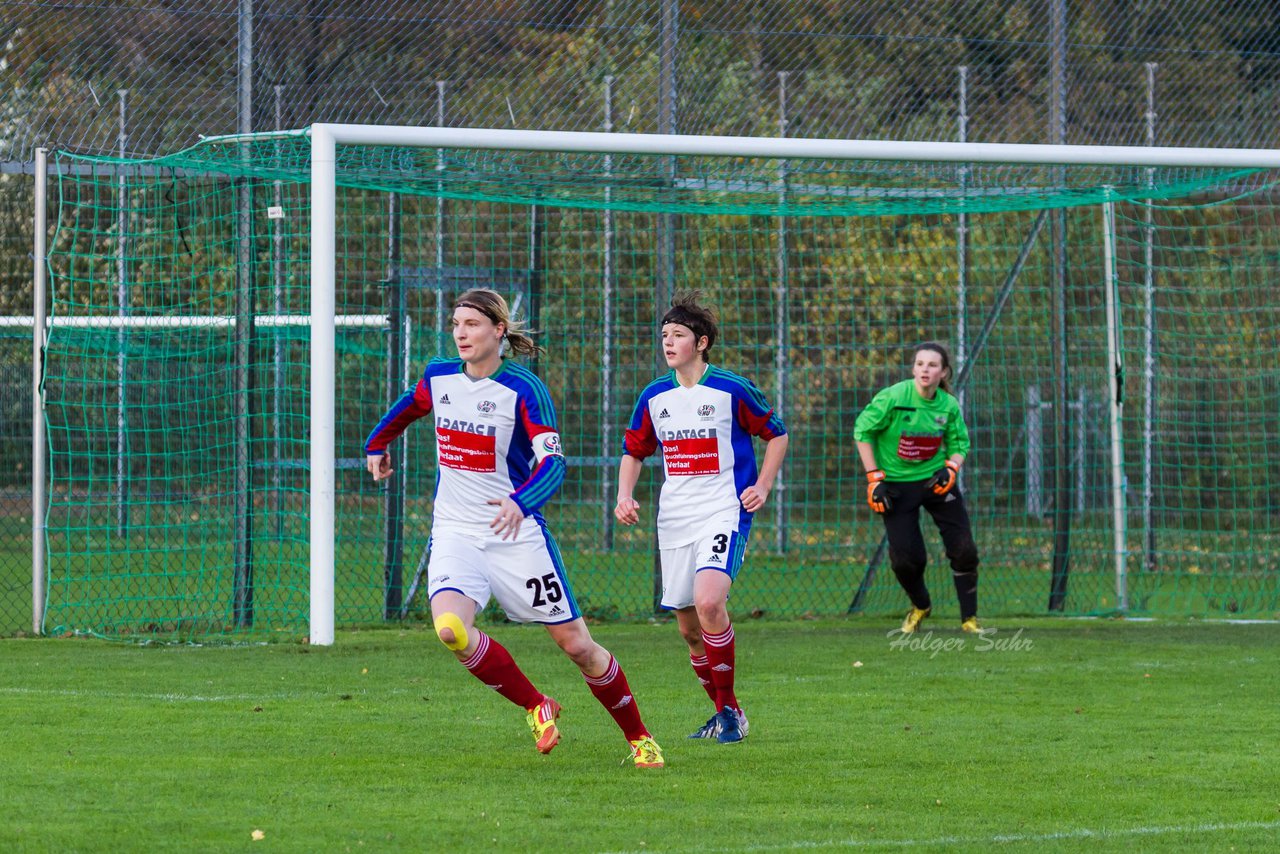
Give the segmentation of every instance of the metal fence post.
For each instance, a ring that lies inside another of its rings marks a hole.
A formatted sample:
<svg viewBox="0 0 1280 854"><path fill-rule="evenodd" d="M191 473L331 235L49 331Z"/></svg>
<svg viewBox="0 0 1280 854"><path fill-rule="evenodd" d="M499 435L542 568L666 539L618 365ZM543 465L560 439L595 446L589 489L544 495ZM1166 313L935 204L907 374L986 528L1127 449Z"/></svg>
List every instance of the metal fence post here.
<svg viewBox="0 0 1280 854"><path fill-rule="evenodd" d="M46 571L45 510L47 503L46 480L46 437L44 427L43 361L46 334L47 266L47 148L38 148L35 153L34 197L33 289L32 378L32 632L42 634L46 597Z"/></svg>
<svg viewBox="0 0 1280 854"><path fill-rule="evenodd" d="M1154 218L1152 206L1148 204L1144 208L1143 243L1144 259L1144 361L1142 494L1144 539L1144 567L1149 570L1157 569L1156 532L1153 515L1154 488L1153 477L1154 430L1156 412L1155 402L1156 392L1155 380L1156 336L1154 262ZM1145 62L1147 108L1145 112L1147 145L1155 146L1156 105L1155 100L1155 74L1158 68L1158 63ZM1146 170L1148 187L1154 187L1154 167Z"/></svg>
<svg viewBox="0 0 1280 854"><path fill-rule="evenodd" d="M788 321L789 283L788 254L788 220L785 211L778 219L776 268L778 291L775 319L777 346L775 354L775 407L779 414L785 414L788 379L788 360L789 330ZM786 552L788 547L787 506L787 491L784 473L779 471L775 485L775 547L780 554ZM787 80L789 72L778 71L779 136L786 138L788 130ZM779 161L779 206L785 210L788 199L788 162L784 159Z"/></svg>
<svg viewBox="0 0 1280 854"><path fill-rule="evenodd" d="M128 331L123 320L117 334L116 493L117 537L128 537L130 520L129 503L127 379L127 359ZM129 249L128 180L123 166L119 168L117 196L117 313L121 319L129 315ZM118 155L123 159L127 152L127 108L128 90L122 89L117 91L119 103Z"/></svg>
<svg viewBox="0 0 1280 854"><path fill-rule="evenodd" d="M603 337L601 352L602 366L602 457L600 478L606 550L613 550L615 530L610 491L611 481L609 460L616 453L613 437L612 397L613 385L613 306L614 290L613 247L614 233L613 212L609 206L612 196L612 187L607 183L613 168L612 154L605 154L604 159L604 172L606 183L604 190L605 206L603 212L602 259L603 267L602 276L603 298L602 315ZM603 86L603 132L610 133L613 129L613 76L606 75Z"/></svg>

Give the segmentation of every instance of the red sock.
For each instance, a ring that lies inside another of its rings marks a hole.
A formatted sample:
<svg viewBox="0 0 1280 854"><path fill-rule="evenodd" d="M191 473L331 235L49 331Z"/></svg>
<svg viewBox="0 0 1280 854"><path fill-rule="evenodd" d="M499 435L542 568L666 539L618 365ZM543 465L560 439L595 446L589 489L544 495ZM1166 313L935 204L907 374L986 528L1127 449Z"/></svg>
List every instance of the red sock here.
<svg viewBox="0 0 1280 854"><path fill-rule="evenodd" d="M587 676L584 672L583 677L592 693L610 714L621 729L629 742L648 736L649 732L643 723L637 706L624 673L612 655L609 664L604 673L596 677Z"/></svg>
<svg viewBox="0 0 1280 854"><path fill-rule="evenodd" d="M541 703L544 695L536 689L516 664L510 654L500 643L481 632L473 630L478 637L477 649L462 665L485 684L512 702L527 710Z"/></svg>
<svg viewBox="0 0 1280 854"><path fill-rule="evenodd" d="M731 624L724 632L717 634L702 633L712 682L715 690L715 699L717 712L728 706L737 709L738 703L734 690L735 654L734 632Z"/></svg>
<svg viewBox="0 0 1280 854"><path fill-rule="evenodd" d="M712 701L715 702L716 698L716 690L712 680L712 675L707 655L697 656L691 653L690 656L690 663L700 683Z"/></svg>

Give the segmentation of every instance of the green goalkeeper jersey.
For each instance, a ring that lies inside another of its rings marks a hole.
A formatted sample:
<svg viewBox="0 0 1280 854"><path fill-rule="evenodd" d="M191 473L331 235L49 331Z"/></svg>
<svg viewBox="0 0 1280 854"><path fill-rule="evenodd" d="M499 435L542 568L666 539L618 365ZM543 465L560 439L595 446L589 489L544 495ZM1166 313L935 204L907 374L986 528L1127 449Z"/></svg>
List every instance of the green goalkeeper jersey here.
<svg viewBox="0 0 1280 854"><path fill-rule="evenodd" d="M925 399L916 391L914 380L909 379L883 389L857 417L854 429L855 440L872 444L877 463L889 481L913 481L930 478L952 454L968 455L970 442L957 399L950 393L939 388L932 400Z"/></svg>

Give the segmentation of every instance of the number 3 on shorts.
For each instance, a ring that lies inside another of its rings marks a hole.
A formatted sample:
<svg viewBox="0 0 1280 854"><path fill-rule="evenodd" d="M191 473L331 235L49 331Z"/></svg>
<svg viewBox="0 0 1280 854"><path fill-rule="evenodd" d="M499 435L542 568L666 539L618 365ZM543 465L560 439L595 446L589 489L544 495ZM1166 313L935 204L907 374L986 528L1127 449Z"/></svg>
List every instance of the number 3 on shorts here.
<svg viewBox="0 0 1280 854"><path fill-rule="evenodd" d="M702 539L695 545L696 553L694 571L706 569L715 569L725 572L732 579L736 579L745 552L745 538L738 532L727 531L712 534Z"/></svg>

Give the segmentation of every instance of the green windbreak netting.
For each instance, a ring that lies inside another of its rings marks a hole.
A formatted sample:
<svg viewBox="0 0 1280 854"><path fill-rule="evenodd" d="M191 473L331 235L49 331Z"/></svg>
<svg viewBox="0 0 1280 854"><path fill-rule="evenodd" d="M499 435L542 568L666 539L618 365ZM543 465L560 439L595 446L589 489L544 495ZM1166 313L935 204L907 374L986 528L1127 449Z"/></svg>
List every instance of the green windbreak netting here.
<svg viewBox="0 0 1280 854"><path fill-rule="evenodd" d="M400 476L383 487L364 474L363 437L435 354L453 355L447 324L454 296L472 286L495 287L538 332L546 350L533 365L555 397L569 464L568 480L546 511L583 609L593 619L634 618L654 613L652 512L659 471L647 466L638 491L646 524L631 530L612 522L621 438L638 393L660 370L657 324L672 290L700 289L721 316L713 362L752 378L782 413L793 439L782 482L758 517L730 606L736 614L890 616L907 607L881 550L882 523L869 511L851 434L854 417L880 387L907 378L914 345L930 338L950 345L974 448L962 475L981 554L980 611L988 618L1045 612L1274 617L1278 611L1275 415L1280 401L1280 294L1273 286L1280 249L1271 174L1245 171L548 154L340 146L337 234L337 624L419 617L434 477L433 431L418 423L395 448ZM149 162L62 156L51 268L54 303L45 381L51 461L47 630L180 639L305 634L308 615L309 195L306 139L285 136L202 146ZM935 534L927 530L936 614L956 610L947 565ZM1115 300L1122 408L1111 406L1107 289ZM1118 416L1122 467L1112 469L1112 418Z"/></svg>

